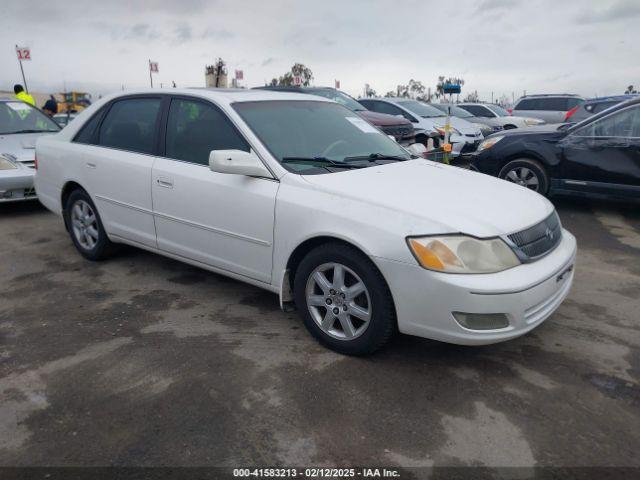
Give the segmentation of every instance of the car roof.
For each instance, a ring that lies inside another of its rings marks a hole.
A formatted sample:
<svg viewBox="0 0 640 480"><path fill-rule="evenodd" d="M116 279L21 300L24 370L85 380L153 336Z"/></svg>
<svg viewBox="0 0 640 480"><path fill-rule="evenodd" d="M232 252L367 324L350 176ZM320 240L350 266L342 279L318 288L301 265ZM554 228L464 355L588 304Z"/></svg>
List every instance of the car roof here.
<svg viewBox="0 0 640 480"><path fill-rule="evenodd" d="M323 97L303 93L260 89L235 89L213 88L184 88L158 89L146 88L114 93L104 98L108 100L134 95L154 94L195 96L212 100L220 104L224 104L228 105L241 102L263 101L286 100L301 101L306 100L320 102L333 102Z"/></svg>
<svg viewBox="0 0 640 480"><path fill-rule="evenodd" d="M627 94L623 95L614 95L610 96L598 97L589 99L584 103L590 103L588 104L596 103L614 101L620 101L620 102L640 97L640 94Z"/></svg>
<svg viewBox="0 0 640 480"><path fill-rule="evenodd" d="M569 97L582 98L581 96L577 94L560 93L558 94L536 94L524 95L520 97L521 99L528 98L549 97Z"/></svg>

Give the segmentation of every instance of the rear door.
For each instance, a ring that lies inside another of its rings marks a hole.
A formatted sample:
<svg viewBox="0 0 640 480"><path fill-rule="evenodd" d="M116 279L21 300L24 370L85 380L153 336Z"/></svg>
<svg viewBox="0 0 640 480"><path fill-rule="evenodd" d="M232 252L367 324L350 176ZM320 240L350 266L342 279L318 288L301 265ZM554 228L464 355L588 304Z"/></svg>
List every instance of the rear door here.
<svg viewBox="0 0 640 480"><path fill-rule="evenodd" d="M545 121L548 123L563 123L568 109L569 101L569 97L537 97L535 98L525 98L519 101L514 110L514 115L520 116L537 118ZM578 104L571 102L574 106Z"/></svg>
<svg viewBox="0 0 640 480"><path fill-rule="evenodd" d="M152 247L156 247L156 236L152 210L151 187L151 175L158 132L162 96L133 96L118 99L107 106L106 112L89 121L76 140L83 144L82 135L87 135L86 141L88 148L83 148L81 165L86 181L86 186L95 203L107 232L137 243Z"/></svg>
<svg viewBox="0 0 640 480"><path fill-rule="evenodd" d="M191 97L173 97L163 124L165 132L160 154L153 167L153 202L159 249L218 268L267 283L271 280L272 255L275 202L279 184L276 180L213 172L209 168L209 155L212 150L251 150L249 144L223 111L208 101Z"/></svg>
<svg viewBox="0 0 640 480"><path fill-rule="evenodd" d="M563 157L561 165L561 173L565 187L576 190L584 190L598 193L640 196L640 105L635 105L615 112L591 123L572 133L560 143Z"/></svg>

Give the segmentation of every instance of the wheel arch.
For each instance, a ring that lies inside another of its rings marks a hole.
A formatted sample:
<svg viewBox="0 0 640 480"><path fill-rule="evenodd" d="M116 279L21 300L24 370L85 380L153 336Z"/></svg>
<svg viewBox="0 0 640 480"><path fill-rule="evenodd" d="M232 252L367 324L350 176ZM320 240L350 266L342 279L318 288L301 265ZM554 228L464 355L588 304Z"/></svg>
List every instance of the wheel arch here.
<svg viewBox="0 0 640 480"><path fill-rule="evenodd" d="M310 251L319 246L330 243L336 243L348 246L357 250L369 258L384 280L388 284L387 280L372 256L366 249L354 242L337 236L323 234L307 238L301 242L293 249L289 255L284 269L281 276L280 289L280 298L281 308L285 303L293 301L293 285L296 271L301 261Z"/></svg>
<svg viewBox="0 0 640 480"><path fill-rule="evenodd" d="M69 230L67 215L64 215L64 212L66 208L66 204L71 193L77 189L86 190L81 184L74 180L68 180L63 186L60 199L61 203L61 210L63 211L63 217L66 229Z"/></svg>

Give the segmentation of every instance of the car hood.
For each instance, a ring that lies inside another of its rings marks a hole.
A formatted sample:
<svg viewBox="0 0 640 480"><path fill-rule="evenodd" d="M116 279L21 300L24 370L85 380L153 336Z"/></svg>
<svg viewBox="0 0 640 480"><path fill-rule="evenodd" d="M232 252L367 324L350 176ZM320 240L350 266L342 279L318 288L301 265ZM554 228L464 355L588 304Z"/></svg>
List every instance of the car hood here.
<svg viewBox="0 0 640 480"><path fill-rule="evenodd" d="M381 208L387 211L378 213L381 222L393 220L402 224L402 235L415 235L439 233L464 233L478 237L489 237L507 234L522 230L542 220L552 212L554 207L546 198L525 188L483 174L424 160L406 161L337 173L318 175L308 175L303 177L307 182L331 195L345 197L362 204L364 208Z"/></svg>
<svg viewBox="0 0 640 480"><path fill-rule="evenodd" d="M464 118L465 121L477 124L483 124L491 126L503 126L503 122L502 122L495 118L483 117L467 117L469 118Z"/></svg>
<svg viewBox="0 0 640 480"><path fill-rule="evenodd" d="M413 125L410 121L403 117L380 113L367 110L359 110L359 111L354 112L359 115L374 125L378 126L405 125Z"/></svg>
<svg viewBox="0 0 640 480"><path fill-rule="evenodd" d="M472 123L460 118L451 116L450 121L451 125L463 134L475 135L480 131L478 126ZM441 117L437 117L432 119L434 121L434 125L441 128L445 126L446 120L446 116Z"/></svg>
<svg viewBox="0 0 640 480"><path fill-rule="evenodd" d="M516 137L520 135L540 135L552 137L563 137L567 132L559 130L559 129L562 124L545 124L543 125L523 127L515 129L504 130L493 134L492 136Z"/></svg>
<svg viewBox="0 0 640 480"><path fill-rule="evenodd" d="M8 154L14 157L19 161L33 161L35 156L35 142L40 136L54 134L57 132L42 132L40 133L16 134L4 135L0 135L0 154Z"/></svg>

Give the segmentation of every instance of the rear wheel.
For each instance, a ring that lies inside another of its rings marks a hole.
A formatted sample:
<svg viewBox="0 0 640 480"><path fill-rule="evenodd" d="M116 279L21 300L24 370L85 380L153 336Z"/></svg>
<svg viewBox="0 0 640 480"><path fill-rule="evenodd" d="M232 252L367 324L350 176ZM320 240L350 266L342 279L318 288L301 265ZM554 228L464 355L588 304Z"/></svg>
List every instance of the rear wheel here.
<svg viewBox="0 0 640 480"><path fill-rule="evenodd" d="M108 238L102 224L100 217L94 204L87 192L81 189L76 189L70 194L65 206L64 214L67 227L72 240L76 248L85 258L95 261L107 258L114 251L114 245Z"/></svg>
<svg viewBox="0 0 640 480"><path fill-rule="evenodd" d="M539 162L531 159L522 158L514 160L506 164L500 171L498 176L503 179L532 190L543 195L547 194L549 187L549 179L545 169Z"/></svg>
<svg viewBox="0 0 640 480"><path fill-rule="evenodd" d="M294 285L294 293L296 305L309 332L322 344L338 352L353 355L362 355L371 353L380 348L386 343L395 331L395 310L390 292L382 275L368 257L355 248L340 244L326 244L313 249L301 262L295 274Z"/></svg>

